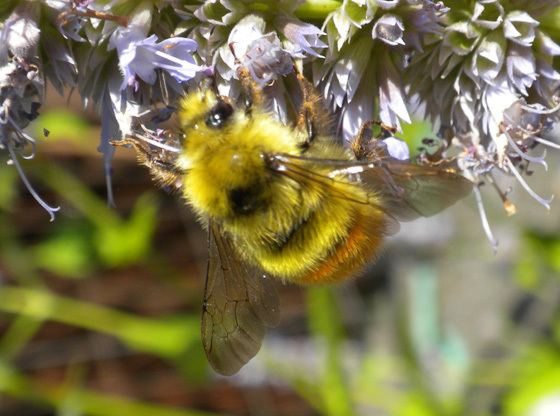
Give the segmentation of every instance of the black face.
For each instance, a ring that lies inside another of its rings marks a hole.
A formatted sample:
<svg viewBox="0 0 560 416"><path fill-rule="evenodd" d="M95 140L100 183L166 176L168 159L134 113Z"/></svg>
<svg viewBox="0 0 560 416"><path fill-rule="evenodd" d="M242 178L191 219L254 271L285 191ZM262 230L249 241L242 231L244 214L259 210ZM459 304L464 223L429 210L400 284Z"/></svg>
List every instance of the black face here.
<svg viewBox="0 0 560 416"><path fill-rule="evenodd" d="M263 198L263 193L262 184L256 183L251 186L231 189L228 194L229 201L233 211L235 214L244 215L252 214L261 209L266 208L266 202Z"/></svg>
<svg viewBox="0 0 560 416"><path fill-rule="evenodd" d="M206 126L213 128L221 128L227 121L234 111L233 107L228 103L220 99L217 104L207 113L205 120Z"/></svg>

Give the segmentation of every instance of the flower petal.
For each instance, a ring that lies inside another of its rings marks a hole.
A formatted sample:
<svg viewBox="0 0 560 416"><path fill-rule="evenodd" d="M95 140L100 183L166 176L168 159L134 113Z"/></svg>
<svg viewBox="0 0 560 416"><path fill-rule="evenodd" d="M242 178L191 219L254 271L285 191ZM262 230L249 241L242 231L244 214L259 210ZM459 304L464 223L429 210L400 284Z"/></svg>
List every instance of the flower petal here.
<svg viewBox="0 0 560 416"><path fill-rule="evenodd" d="M406 160L410 159L410 155L409 148L407 143L393 136L383 139L383 143L386 145L388 154L392 157L399 160Z"/></svg>

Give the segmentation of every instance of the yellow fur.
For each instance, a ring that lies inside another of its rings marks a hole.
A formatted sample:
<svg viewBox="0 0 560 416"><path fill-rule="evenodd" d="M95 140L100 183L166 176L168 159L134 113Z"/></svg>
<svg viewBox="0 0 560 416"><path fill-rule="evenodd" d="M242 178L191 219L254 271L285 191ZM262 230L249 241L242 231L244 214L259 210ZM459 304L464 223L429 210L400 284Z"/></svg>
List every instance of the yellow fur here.
<svg viewBox="0 0 560 416"><path fill-rule="evenodd" d="M188 95L182 102L179 118L185 139L178 165L189 167L183 178L183 194L203 223L210 217L231 235L241 255L275 276L303 283L309 283L308 275L319 268L328 256L343 244L360 217L384 216L380 211L367 204L359 204L347 198L341 198L338 194L355 195L355 199L374 198L358 185L337 181L326 185L304 177L294 180L270 169L262 155L282 153L302 156L300 132L277 121L270 115L257 108L248 117L243 110L236 110L226 125L218 130L205 125L205 115L217 102L217 97L208 90ZM352 159L351 154L328 138L318 136L305 152L305 156L326 159ZM259 189L258 199L267 208L244 215L237 213L231 203L230 192L235 189ZM383 222L380 218L376 237L362 239L373 246L365 250L353 249L358 258L350 261L360 267L378 246L383 232ZM289 241L280 241L289 234ZM321 174L321 168L317 167L315 173Z"/></svg>

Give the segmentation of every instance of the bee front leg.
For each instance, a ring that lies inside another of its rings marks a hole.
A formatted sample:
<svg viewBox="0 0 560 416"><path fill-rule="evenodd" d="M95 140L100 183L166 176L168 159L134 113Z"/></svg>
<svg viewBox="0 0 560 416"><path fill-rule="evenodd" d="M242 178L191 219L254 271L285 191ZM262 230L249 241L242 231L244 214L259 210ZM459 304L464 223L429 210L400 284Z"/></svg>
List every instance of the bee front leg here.
<svg viewBox="0 0 560 416"><path fill-rule="evenodd" d="M113 146L118 147L129 145L133 147L136 152L138 163L148 168L154 180L162 187L170 187L173 189L179 189L182 183L181 178L184 173L169 161L161 159L155 152L151 150L147 144L132 137L126 137L120 140L113 140L110 142Z"/></svg>
<svg viewBox="0 0 560 416"><path fill-rule="evenodd" d="M250 117L252 113L252 109L254 106L258 108L262 107L263 101L262 90L252 77L248 69L245 67L240 66L237 71L237 74L242 86L243 96L244 96L245 112Z"/></svg>
<svg viewBox="0 0 560 416"><path fill-rule="evenodd" d="M297 120L296 128L303 133L305 137L305 141L299 145L306 150L318 134L328 134L328 127L331 123L322 98L311 83L305 78L303 74L296 69L298 83L302 92L302 102L299 114Z"/></svg>
<svg viewBox="0 0 560 416"><path fill-rule="evenodd" d="M263 105L262 89L255 81L251 75L247 67L242 66L241 62L235 51L235 43L233 42L228 45L234 59L235 64L239 65L236 72L239 80L240 80L244 97L245 110L246 116L251 116L253 106L259 107Z"/></svg>

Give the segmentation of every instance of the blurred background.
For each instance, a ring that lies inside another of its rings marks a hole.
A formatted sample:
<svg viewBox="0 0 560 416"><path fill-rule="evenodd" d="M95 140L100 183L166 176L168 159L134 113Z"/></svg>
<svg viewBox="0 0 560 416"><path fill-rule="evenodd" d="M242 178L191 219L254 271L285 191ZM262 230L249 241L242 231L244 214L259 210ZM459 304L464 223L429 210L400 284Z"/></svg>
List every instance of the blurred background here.
<svg viewBox="0 0 560 416"><path fill-rule="evenodd" d="M556 200L550 213L516 186L511 197L518 207L516 216L508 217L494 191L483 189L484 201L493 230L500 243L496 255L485 237L473 196L437 216L402 225L401 232L387 242L383 253L364 275L340 286L307 288L278 284L282 316L280 325L268 332L262 351L234 377L218 377L207 364L200 342L200 315L206 263L206 235L182 201L153 187L146 169L137 166L133 150L118 148L114 162L115 209L107 207L101 155L96 151L100 127L93 113L81 112L77 98L50 95L42 114L32 127L33 137L49 136L39 144L36 159L21 162L31 181L48 202L62 207L54 223L23 188L15 169L1 160L0 170L0 415L24 416L129 415L171 416L208 415L294 416L329 415L407 416L500 415L560 416L560 207ZM543 195L560 194L560 154L550 154L548 175L539 175L539 167L528 181ZM424 137L426 126L418 124L405 134L409 137Z"/></svg>

